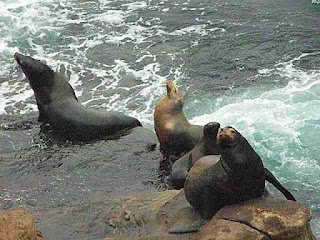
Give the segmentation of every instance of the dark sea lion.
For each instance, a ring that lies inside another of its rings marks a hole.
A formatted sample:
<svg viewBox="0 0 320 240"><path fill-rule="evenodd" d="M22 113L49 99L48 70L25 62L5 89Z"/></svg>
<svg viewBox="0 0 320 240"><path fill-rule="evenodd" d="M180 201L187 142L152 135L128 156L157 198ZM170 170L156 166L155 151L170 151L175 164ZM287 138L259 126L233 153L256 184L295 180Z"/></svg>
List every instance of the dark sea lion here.
<svg viewBox="0 0 320 240"><path fill-rule="evenodd" d="M195 145L199 142L202 136L203 132L203 126L195 125L189 123L183 111L183 97L181 93L173 81L169 80L168 81L166 86L167 90L167 95L157 102L155 107L154 116L154 126L157 137L160 143L161 148L165 151L173 153L177 153L188 152L192 150Z"/></svg>
<svg viewBox="0 0 320 240"><path fill-rule="evenodd" d="M195 222L189 227L181 229L172 229L168 231L171 233L179 233L196 232L214 216L216 212L224 206L237 203L251 199L258 198L264 194L265 188L265 180L269 181L283 193L288 200L296 201L292 194L282 186L269 170L264 168L260 157L241 134L232 127L225 127L219 131L217 140L220 147L221 153L220 160L217 160L217 156L209 155L198 160L194 165L189 172L184 186L185 196L188 202L192 205L194 209L200 213L201 219Z"/></svg>
<svg viewBox="0 0 320 240"><path fill-rule="evenodd" d="M81 105L78 101L74 91L72 87L64 77L54 71L45 64L37 60L19 53L15 53L14 58L17 63L25 74L34 93L38 107L39 113L38 121L51 124L52 128L60 133L66 138L72 140L90 140L99 138L108 135L114 134L121 130L133 128L142 125L137 119L118 112L109 111L107 112L95 110Z"/></svg>
<svg viewBox="0 0 320 240"><path fill-rule="evenodd" d="M203 136L201 139L191 151L179 159L173 164L171 173L169 178L172 185L175 189L179 189L183 188L185 180L189 171L196 161L202 157L208 155L220 155L220 149L217 143L217 135L220 128L220 124L216 122L210 122L204 126L203 131Z"/></svg>

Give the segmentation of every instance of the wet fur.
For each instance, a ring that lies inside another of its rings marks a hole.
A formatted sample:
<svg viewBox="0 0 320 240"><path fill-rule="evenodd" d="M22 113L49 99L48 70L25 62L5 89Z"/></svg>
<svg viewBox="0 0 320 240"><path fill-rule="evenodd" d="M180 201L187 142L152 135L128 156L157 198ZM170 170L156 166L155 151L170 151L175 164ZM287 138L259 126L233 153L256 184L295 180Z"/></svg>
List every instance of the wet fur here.
<svg viewBox="0 0 320 240"><path fill-rule="evenodd" d="M170 229L168 233L174 233L178 234L198 231L209 220L223 207L227 205L234 204L263 196L265 189L265 179L271 183L286 196L287 199L295 201L293 195L280 184L268 169L264 168L261 158L254 150L243 136L233 128L227 127L220 131L218 142L221 150L221 157L219 161L215 156L206 156L198 160L191 169L186 180L184 188L187 201L201 214L201 220L197 221L189 227L178 229Z"/></svg>
<svg viewBox="0 0 320 240"><path fill-rule="evenodd" d="M221 124L214 122L210 122L204 126L203 132L203 136L201 139L191 151L179 159L173 164L172 169L170 176L170 181L172 185L175 189L179 189L183 188L188 173L191 168L197 160L204 156L209 155L220 155L220 149L217 143L217 134Z"/></svg>
<svg viewBox="0 0 320 240"><path fill-rule="evenodd" d="M50 124L54 130L58 132L68 139L75 140L89 140L99 138L110 134L114 134L121 130L133 128L138 126L142 126L140 122L134 118L118 112L107 111L100 111L82 106L79 102L72 87L64 77L54 71L45 64L33 58L17 53L13 56L26 76L32 89L33 89L38 107L39 113L38 121Z"/></svg>
<svg viewBox="0 0 320 240"><path fill-rule="evenodd" d="M183 97L181 93L175 84L169 79L166 86L167 88L167 94L161 99L156 103L154 114L154 128L161 147L164 150L173 153L178 153L191 151L195 145L199 142L202 136L203 132L203 126L196 125L190 124L184 114L183 109Z"/></svg>

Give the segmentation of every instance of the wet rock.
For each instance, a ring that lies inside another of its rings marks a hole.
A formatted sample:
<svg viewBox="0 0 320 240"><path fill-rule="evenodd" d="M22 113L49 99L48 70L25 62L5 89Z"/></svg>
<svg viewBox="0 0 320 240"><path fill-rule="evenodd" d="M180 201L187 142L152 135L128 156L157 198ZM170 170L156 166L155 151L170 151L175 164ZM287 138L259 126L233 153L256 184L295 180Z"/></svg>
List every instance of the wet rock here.
<svg viewBox="0 0 320 240"><path fill-rule="evenodd" d="M198 233L178 234L168 234L168 229L180 227L189 225L199 217L198 213L189 205L184 196L184 191L170 190L159 193L149 194L141 196L113 199L113 211L105 213L109 216L112 216L114 229L119 229L118 234L109 235L105 240L118 240L131 239L139 240L148 239L182 239L207 240L211 239L220 240L286 240L316 240L310 229L309 223L311 218L311 213L303 204L291 201L268 198L251 200L238 204L227 206L221 209L210 222L203 227ZM126 226L125 231L119 230L124 226Z"/></svg>
<svg viewBox="0 0 320 240"><path fill-rule="evenodd" d="M295 239L299 240L308 239L312 239L312 236L309 223L311 219L311 215L310 211L307 207L300 203L292 201L272 199L268 198L266 199L257 199L238 204L227 206L220 210L214 217L218 219L223 219L231 221L240 222L255 229L259 230L259 232L263 233L273 240L288 240Z"/></svg>
<svg viewBox="0 0 320 240"><path fill-rule="evenodd" d="M0 149L0 153L11 153L23 148L26 149L32 147L32 136L36 135L39 131L38 126L40 125L37 121L38 113L34 112L32 114L24 115L0 115L0 143L1 141Z"/></svg>
<svg viewBox="0 0 320 240"><path fill-rule="evenodd" d="M232 239L239 240L270 240L270 238L256 230L244 224L237 222L230 221L222 219L218 219L214 218L199 232L199 239L203 240L207 240L212 239L213 236L215 240L234 240Z"/></svg>
<svg viewBox="0 0 320 240"><path fill-rule="evenodd" d="M36 228L34 222L34 218L30 214L23 210L13 210L9 211L0 211L0 239L3 240L42 240L44 239L40 231Z"/></svg>
<svg viewBox="0 0 320 240"><path fill-rule="evenodd" d="M51 239L93 239L97 236L109 239L209 239L213 237L219 239L216 234L221 232L220 239L238 239L239 234L248 237L245 239L313 239L309 224L311 216L309 210L301 204L288 201L272 200L267 199L230 206L219 211L217 216L197 233L174 235L168 234L168 229L173 227L188 226L198 217L198 213L189 205L184 196L184 191L169 190L158 192L162 184L158 173L160 154L157 139L153 131L142 127L133 129L130 134L109 140L108 139L86 143L42 143L33 136L32 142L27 142L33 132L38 132L39 128L35 124L34 128L22 131L2 130L4 134L10 133L10 142L3 140L3 145L7 150L1 153L0 172L1 179L0 184L0 199L11 199L8 203L1 206L2 209L24 208L34 213L37 218L37 226L45 236ZM27 147L8 148L12 142L16 142L26 143Z"/></svg>
<svg viewBox="0 0 320 240"><path fill-rule="evenodd" d="M45 141L38 136L40 130L37 125L34 129L19 131L3 130L0 158L0 209L22 208L34 214L37 219L37 226L48 239L96 239L97 234L102 239L111 232L116 231L114 225L118 223L104 214L107 209L115 207L112 202L105 202L113 196L123 196L147 193L156 193L162 186L158 168L160 156L157 139L154 132L149 129L140 127L133 129L128 135L84 143ZM130 209L124 209L122 214L124 223L130 223L134 221L140 222L137 214Z"/></svg>

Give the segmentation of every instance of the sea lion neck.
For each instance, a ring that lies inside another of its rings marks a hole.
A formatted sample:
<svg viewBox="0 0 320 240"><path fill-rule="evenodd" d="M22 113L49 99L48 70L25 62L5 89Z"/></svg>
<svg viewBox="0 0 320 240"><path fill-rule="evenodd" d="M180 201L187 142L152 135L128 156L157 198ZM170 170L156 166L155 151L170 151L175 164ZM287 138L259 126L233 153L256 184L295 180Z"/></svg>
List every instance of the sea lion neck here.
<svg viewBox="0 0 320 240"><path fill-rule="evenodd" d="M171 106L169 105L173 106L171 108L171 113L174 113L172 114L176 113L181 114L183 109L183 104L182 100L175 100L177 99L171 100L170 98L168 105Z"/></svg>
<svg viewBox="0 0 320 240"><path fill-rule="evenodd" d="M222 159L226 159L225 162L230 168L241 168L242 165L245 165L252 161L254 161L258 158L260 158L258 154L256 153L248 142L238 131L231 127L224 127L220 132L218 139L218 143L220 147Z"/></svg>
<svg viewBox="0 0 320 240"><path fill-rule="evenodd" d="M226 168L234 172L237 176L237 172L242 172L239 170L243 169L247 169L249 165L251 169L260 169L264 166L260 157L254 150L244 137L239 137L237 145L234 146L230 148L222 148L221 151L221 158L223 162L224 166L228 166ZM258 175L261 173L259 172L245 171L247 175L249 173L252 175Z"/></svg>

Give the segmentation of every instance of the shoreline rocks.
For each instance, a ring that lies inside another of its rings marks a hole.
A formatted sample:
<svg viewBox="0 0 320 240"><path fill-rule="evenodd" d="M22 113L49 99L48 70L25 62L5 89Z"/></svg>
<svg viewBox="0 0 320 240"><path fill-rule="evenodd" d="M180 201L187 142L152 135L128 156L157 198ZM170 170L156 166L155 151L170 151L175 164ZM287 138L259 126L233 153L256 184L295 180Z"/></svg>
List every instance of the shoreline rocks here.
<svg viewBox="0 0 320 240"><path fill-rule="evenodd" d="M17 210L0 211L0 240L44 240L44 239L40 231L36 228L34 219L32 215L21 209L15 209Z"/></svg>
<svg viewBox="0 0 320 240"><path fill-rule="evenodd" d="M160 154L156 137L154 131L144 128L134 128L130 134L111 141L107 140L78 145L67 144L66 146L54 144L46 147L35 141L30 142L25 140L38 132L38 127L22 131L2 130L5 134L10 132L9 141L5 141L2 147L9 150L2 153L2 163L0 189L5 189L2 196L10 196L11 201L1 207L8 210L0 214L12 214L15 210L10 209L22 208L33 214L37 219L37 226L48 239L94 239L98 236L107 240L116 239L197 239L201 240L213 238L218 239L239 240L239 234L247 239L276 239L307 240L316 240L310 229L309 222L311 218L310 211L303 204L280 200L266 199L226 207L220 210L214 218L197 233L174 235L167 233L168 229L174 226L189 224L199 216L186 201L183 190L173 190L159 191L162 185L159 178L159 166ZM8 146L18 141L19 145L10 150ZM34 230L37 237L43 237L38 231ZM12 218L18 226L20 219ZM279 226L290 230L282 232ZM34 220L28 217L30 223L34 224ZM231 215L237 212L241 215ZM21 134L28 135L22 138ZM21 213L24 217L27 213Z"/></svg>
<svg viewBox="0 0 320 240"><path fill-rule="evenodd" d="M117 217L114 226L115 229L120 229L128 219L128 215L133 216L139 215L139 219L144 219L140 221L131 222L131 227L117 234L108 236L105 240L116 240L133 239L137 240L156 239L170 239L175 240L183 239L206 240L212 239L219 240L307 240L316 240L310 228L311 213L309 209L301 203L285 200L279 200L271 198L260 198L224 207L197 233L179 234L172 235L167 232L169 228L173 227L184 226L191 223L199 216L186 201L184 195L184 190L169 190L152 195L135 197L127 197L122 203L122 208L118 201L117 209L114 209L113 214ZM140 206L136 205L139 201Z"/></svg>

